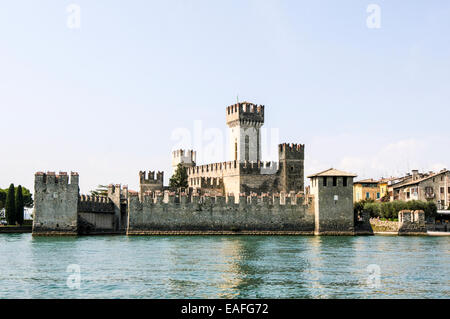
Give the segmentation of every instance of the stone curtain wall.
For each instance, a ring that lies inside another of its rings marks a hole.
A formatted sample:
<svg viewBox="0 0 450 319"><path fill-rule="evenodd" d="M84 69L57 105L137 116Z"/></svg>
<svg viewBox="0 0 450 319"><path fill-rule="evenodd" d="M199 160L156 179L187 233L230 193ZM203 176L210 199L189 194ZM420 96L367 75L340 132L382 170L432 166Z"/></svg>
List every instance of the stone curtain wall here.
<svg viewBox="0 0 450 319"><path fill-rule="evenodd" d="M395 221L383 221L379 219L375 218L370 218L370 223L374 232L397 232L398 230L398 225L399 223Z"/></svg>
<svg viewBox="0 0 450 319"><path fill-rule="evenodd" d="M220 196L213 197L205 196L193 196L189 198L183 194L178 201L173 193L169 195L167 202L163 202L163 194L157 194L150 196L145 196L143 202L135 195L129 197L129 220L127 234L131 235L192 233L237 234L244 233L258 234L275 233L298 234L314 234L314 213L313 202L310 196L306 198L300 194L289 197L271 196L263 195L259 197L255 196L240 196L237 204L231 195L227 198Z"/></svg>
<svg viewBox="0 0 450 319"><path fill-rule="evenodd" d="M398 213L399 221L383 221L379 219L375 218L371 218L370 222L374 232L394 232L399 234L397 235L425 235L427 232L425 220L425 216L424 211L420 210L413 211L409 210L403 210Z"/></svg>

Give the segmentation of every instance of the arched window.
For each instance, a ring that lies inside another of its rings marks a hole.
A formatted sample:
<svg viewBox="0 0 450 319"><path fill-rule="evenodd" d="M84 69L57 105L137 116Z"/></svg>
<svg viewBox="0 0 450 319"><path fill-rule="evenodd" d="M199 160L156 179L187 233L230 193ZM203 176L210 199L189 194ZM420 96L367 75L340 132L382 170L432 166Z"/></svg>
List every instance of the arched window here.
<svg viewBox="0 0 450 319"><path fill-rule="evenodd" d="M247 134L245 137L245 160L248 161L249 161L249 137Z"/></svg>

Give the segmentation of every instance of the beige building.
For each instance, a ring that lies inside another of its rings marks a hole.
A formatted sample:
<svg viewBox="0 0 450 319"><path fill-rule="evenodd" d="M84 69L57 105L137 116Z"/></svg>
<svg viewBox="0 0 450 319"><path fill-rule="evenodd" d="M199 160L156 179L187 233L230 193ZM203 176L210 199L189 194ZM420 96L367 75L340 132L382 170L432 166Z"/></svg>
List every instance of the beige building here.
<svg viewBox="0 0 450 319"><path fill-rule="evenodd" d="M353 201L356 202L363 200L367 200L370 199L374 200L378 200L382 197L381 195L381 191L379 187L379 182L373 179L364 179L366 180L362 180L355 182L354 182L353 186L354 190L353 195L354 196Z"/></svg>
<svg viewBox="0 0 450 319"><path fill-rule="evenodd" d="M408 201L413 200L434 201L440 210L449 208L450 202L450 171L444 169L437 173L431 173L425 176L418 174L418 170L414 170L410 178L406 181L393 186L393 197L397 200Z"/></svg>

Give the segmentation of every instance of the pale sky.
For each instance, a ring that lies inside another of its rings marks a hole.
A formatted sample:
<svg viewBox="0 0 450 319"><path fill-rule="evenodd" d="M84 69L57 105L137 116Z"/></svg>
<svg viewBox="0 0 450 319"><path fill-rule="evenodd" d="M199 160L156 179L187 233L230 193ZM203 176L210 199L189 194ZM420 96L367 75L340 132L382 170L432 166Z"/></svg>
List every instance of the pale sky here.
<svg viewBox="0 0 450 319"><path fill-rule="evenodd" d="M1 1L0 8L0 126L2 137L0 156L0 187L5 188L12 182L32 189L35 171L79 171L81 192L86 194L98 184L123 183L137 190L139 170L164 170L166 185L171 173L171 150L181 143L177 133L189 132L203 163L228 160L228 154L210 153L211 145L217 146L218 132L226 136L225 107L236 102L237 98L266 106L265 128L280 138L262 150L266 160L277 160L276 145L280 141L306 144L305 170L308 174L332 167L350 171L364 178L403 174L412 169L424 171L450 168L449 126L450 76L450 1L334 1L205 0L151 1L49 1ZM368 4L377 4L380 9L379 28L368 28ZM73 12L66 12L72 2L81 9L79 29Z"/></svg>

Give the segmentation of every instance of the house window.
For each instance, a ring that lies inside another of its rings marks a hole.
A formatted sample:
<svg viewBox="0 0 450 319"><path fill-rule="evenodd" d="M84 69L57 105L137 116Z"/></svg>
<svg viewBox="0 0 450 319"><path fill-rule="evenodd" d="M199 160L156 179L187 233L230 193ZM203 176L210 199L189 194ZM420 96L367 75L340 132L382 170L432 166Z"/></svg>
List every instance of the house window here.
<svg viewBox="0 0 450 319"><path fill-rule="evenodd" d="M411 198L410 197L410 192L407 192L407 199Z"/></svg>
<svg viewBox="0 0 450 319"><path fill-rule="evenodd" d="M377 199L381 198L380 197L380 193L378 191L377 193Z"/></svg>
<svg viewBox="0 0 450 319"><path fill-rule="evenodd" d="M333 177L333 186L337 186L337 177Z"/></svg>
<svg viewBox="0 0 450 319"><path fill-rule="evenodd" d="M343 186L346 187L347 185L347 177L343 177Z"/></svg>
<svg viewBox="0 0 450 319"><path fill-rule="evenodd" d="M366 199L369 199L370 197L370 193L368 192L366 192Z"/></svg>
<svg viewBox="0 0 450 319"><path fill-rule="evenodd" d="M327 186L327 177L323 177L323 186Z"/></svg>
<svg viewBox="0 0 450 319"><path fill-rule="evenodd" d="M440 193L443 194L444 194L444 187L441 187L440 189Z"/></svg>

